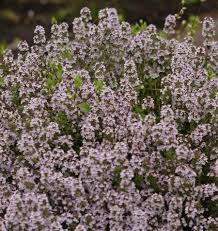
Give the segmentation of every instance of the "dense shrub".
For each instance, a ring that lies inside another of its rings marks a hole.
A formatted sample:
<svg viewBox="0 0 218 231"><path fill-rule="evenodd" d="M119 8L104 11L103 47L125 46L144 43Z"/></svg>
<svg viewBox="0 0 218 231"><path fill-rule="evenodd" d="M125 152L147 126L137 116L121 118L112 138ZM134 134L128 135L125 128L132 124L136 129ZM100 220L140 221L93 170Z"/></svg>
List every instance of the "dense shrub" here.
<svg viewBox="0 0 218 231"><path fill-rule="evenodd" d="M52 25L50 39L46 40L45 30L40 26L36 26L33 46L29 47L25 41L19 44L17 56L7 49L1 62L0 117L0 217L1 230L77 230L143 231L156 230L160 231L191 230L218 230L218 86L217 70L218 66L218 43L213 40L215 26L211 17L204 20L202 34L205 39L202 47L196 47L190 37L180 41L174 38L176 18L171 15L167 17L163 32L159 33L153 25L143 27L144 31L132 34L130 25L126 22L119 22L116 9L104 9L99 12L99 22L92 23L89 8L82 8L80 17L74 19L72 34L66 23Z"/></svg>

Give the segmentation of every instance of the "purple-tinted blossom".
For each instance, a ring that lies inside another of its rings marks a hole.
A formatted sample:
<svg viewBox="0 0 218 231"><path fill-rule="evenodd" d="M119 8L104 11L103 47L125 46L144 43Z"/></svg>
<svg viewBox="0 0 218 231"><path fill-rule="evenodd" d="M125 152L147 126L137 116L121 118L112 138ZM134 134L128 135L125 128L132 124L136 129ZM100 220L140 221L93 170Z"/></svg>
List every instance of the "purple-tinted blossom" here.
<svg viewBox="0 0 218 231"><path fill-rule="evenodd" d="M53 24L51 28L51 36L46 38L44 27L37 26L33 36L34 45L30 46L24 41L18 44L18 54L14 56L12 50L6 50L3 56L0 73L0 230L29 230L56 231L69 230L84 231L88 230L133 231L218 230L217 210L218 142L218 93L217 68L218 46L214 38L215 24L210 17L203 22L203 35L206 44L197 47L192 39L188 38L180 41L173 37L176 24L175 16L171 15L167 17L164 29L165 33L172 34L167 38L161 38L155 25L150 25L144 30L132 36L130 23L120 22L116 9L108 8L100 10L97 23L92 22L91 11L87 8L82 8L79 17L74 19L72 31L67 23Z"/></svg>

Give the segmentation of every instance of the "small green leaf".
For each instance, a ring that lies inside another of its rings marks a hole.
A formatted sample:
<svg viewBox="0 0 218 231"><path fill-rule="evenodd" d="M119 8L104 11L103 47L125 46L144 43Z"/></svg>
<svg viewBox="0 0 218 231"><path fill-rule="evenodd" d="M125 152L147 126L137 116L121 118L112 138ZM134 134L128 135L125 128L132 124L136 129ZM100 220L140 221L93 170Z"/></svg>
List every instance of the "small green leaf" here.
<svg viewBox="0 0 218 231"><path fill-rule="evenodd" d="M68 97L72 100L75 100L77 98L78 94L76 93L72 94Z"/></svg>
<svg viewBox="0 0 218 231"><path fill-rule="evenodd" d="M182 3L183 5L187 6L197 4L201 3L200 2L200 0L183 0Z"/></svg>
<svg viewBox="0 0 218 231"><path fill-rule="evenodd" d="M140 115L140 117L141 115L143 119L145 115L145 109L144 111L140 105L136 105L134 106L133 107L133 112L135 112L135 113Z"/></svg>
<svg viewBox="0 0 218 231"><path fill-rule="evenodd" d="M20 162L24 160L24 156L23 155L19 155L17 159L18 159L19 163Z"/></svg>
<svg viewBox="0 0 218 231"><path fill-rule="evenodd" d="M116 166L114 170L112 182L112 186L114 187L118 187L121 181L121 177L120 177L122 169L122 167L120 166Z"/></svg>
<svg viewBox="0 0 218 231"><path fill-rule="evenodd" d="M0 56L3 55L4 51L6 50L7 46L6 42L2 41L0 43Z"/></svg>
<svg viewBox="0 0 218 231"><path fill-rule="evenodd" d="M73 80L74 82L75 87L78 89L80 89L82 87L83 83L81 76L77 75L76 75Z"/></svg>
<svg viewBox="0 0 218 231"><path fill-rule="evenodd" d="M49 61L48 63L49 69L50 67L53 71L56 67L56 63L52 61Z"/></svg>
<svg viewBox="0 0 218 231"><path fill-rule="evenodd" d="M14 87L13 85L11 90L12 94L12 101L14 104L18 106L20 104L19 91L19 86L18 85L14 85Z"/></svg>
<svg viewBox="0 0 218 231"><path fill-rule="evenodd" d="M90 105L88 103L84 102L82 103L80 103L79 106L80 110L84 113L88 113L90 109Z"/></svg>
<svg viewBox="0 0 218 231"><path fill-rule="evenodd" d="M4 85L4 81L3 77L0 76L0 87L3 87Z"/></svg>
<svg viewBox="0 0 218 231"><path fill-rule="evenodd" d="M148 181L150 185L154 190L156 192L160 192L160 187L159 189L158 181L156 177L152 175L149 175L147 178Z"/></svg>
<svg viewBox="0 0 218 231"><path fill-rule="evenodd" d="M50 90L51 89L54 87L55 83L54 79L53 78L49 78L48 80L47 78L47 86Z"/></svg>
<svg viewBox="0 0 218 231"><path fill-rule="evenodd" d="M135 90L138 92L143 89L141 85L139 85L135 87Z"/></svg>
<svg viewBox="0 0 218 231"><path fill-rule="evenodd" d="M71 123L68 118L65 112L58 112L55 116L54 121L55 119L55 121L58 125L62 133L65 134L70 135L68 134L73 134L73 129Z"/></svg>
<svg viewBox="0 0 218 231"><path fill-rule="evenodd" d="M200 20L198 16L193 15L189 17L187 21L187 23L185 29L188 35L193 36L195 35L200 25Z"/></svg>
<svg viewBox="0 0 218 231"><path fill-rule="evenodd" d="M72 55L70 51L68 50L66 50L61 53L61 58L66 59L70 59Z"/></svg>
<svg viewBox="0 0 218 231"><path fill-rule="evenodd" d="M119 14L118 17L120 23L124 21L124 15L123 14Z"/></svg>
<svg viewBox="0 0 218 231"><path fill-rule="evenodd" d="M66 88L66 93L70 94L71 92L71 88L72 87L68 86Z"/></svg>
<svg viewBox="0 0 218 231"><path fill-rule="evenodd" d="M172 161L176 159L176 153L174 149L169 149L171 150L163 151L162 150L161 155L167 160Z"/></svg>
<svg viewBox="0 0 218 231"><path fill-rule="evenodd" d="M62 79L63 69L61 65L62 64L58 64L52 61L49 61L48 65L49 69L47 73L45 73L46 79L45 86L49 93L52 93L57 85L57 84L61 82Z"/></svg>
<svg viewBox="0 0 218 231"><path fill-rule="evenodd" d="M134 182L137 189L141 190L142 188L143 183L144 179L144 177L142 175L136 174L133 179L133 183Z"/></svg>
<svg viewBox="0 0 218 231"><path fill-rule="evenodd" d="M101 92L104 86L104 82L101 80L94 80L94 83L95 89L98 93Z"/></svg>
<svg viewBox="0 0 218 231"><path fill-rule="evenodd" d="M57 20L54 16L53 18L52 16L51 21L52 26L53 24L57 24Z"/></svg>
<svg viewBox="0 0 218 231"><path fill-rule="evenodd" d="M48 218L50 213L48 209L49 208L45 208L42 212L43 218Z"/></svg>
<svg viewBox="0 0 218 231"><path fill-rule="evenodd" d="M164 39L166 39L168 35L167 34L165 31L161 30L159 33L159 36Z"/></svg>
<svg viewBox="0 0 218 231"><path fill-rule="evenodd" d="M139 32L141 32L145 31L146 27L147 27L147 23L141 19L140 19L138 23L135 23L135 24L131 26L131 31L132 35L135 35Z"/></svg>
<svg viewBox="0 0 218 231"><path fill-rule="evenodd" d="M211 80L213 78L214 74L214 72L211 64L209 62L207 65L207 68L208 80Z"/></svg>
<svg viewBox="0 0 218 231"><path fill-rule="evenodd" d="M61 80L62 78L63 70L61 65L59 65L61 64L57 65L56 70L56 75L58 80Z"/></svg>
<svg viewBox="0 0 218 231"><path fill-rule="evenodd" d="M209 94L210 99L215 99L217 93L215 89L213 89L212 91L211 89L210 96Z"/></svg>
<svg viewBox="0 0 218 231"><path fill-rule="evenodd" d="M25 185L27 189L33 190L35 186L34 183L26 181L25 183L24 181L24 185Z"/></svg>

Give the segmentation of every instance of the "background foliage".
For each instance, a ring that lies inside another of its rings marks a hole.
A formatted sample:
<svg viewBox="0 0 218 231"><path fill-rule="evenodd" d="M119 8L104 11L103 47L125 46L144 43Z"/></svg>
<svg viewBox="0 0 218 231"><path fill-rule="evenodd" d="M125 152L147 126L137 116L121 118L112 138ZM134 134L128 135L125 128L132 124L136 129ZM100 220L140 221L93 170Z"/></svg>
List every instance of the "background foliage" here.
<svg viewBox="0 0 218 231"><path fill-rule="evenodd" d="M10 43L18 38L25 39L30 42L33 35L33 30L35 26L39 24L49 28L51 21L55 18L58 22L63 21L72 22L72 19L79 14L78 13L82 7L87 6L92 10L93 17L96 18L98 10L107 7L115 7L124 19L132 23L135 23L142 19L148 23L152 23L162 28L165 17L169 14L177 13L181 7L181 0L126 0L0 0L0 27L1 28L0 41L6 41ZM191 15L199 15L203 13L210 14L218 9L218 0L208 0L202 4L199 0L184 0L184 4L189 7L184 16L186 19Z"/></svg>

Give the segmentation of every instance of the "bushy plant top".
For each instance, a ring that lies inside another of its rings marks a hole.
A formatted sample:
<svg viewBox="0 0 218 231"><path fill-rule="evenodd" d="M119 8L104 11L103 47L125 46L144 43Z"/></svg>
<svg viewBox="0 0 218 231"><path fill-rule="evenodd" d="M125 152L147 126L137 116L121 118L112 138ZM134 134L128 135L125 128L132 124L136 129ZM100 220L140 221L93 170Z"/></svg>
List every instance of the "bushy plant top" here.
<svg viewBox="0 0 218 231"><path fill-rule="evenodd" d="M0 230L24 231L28 230L55 231L65 230L88 231L161 231L192 230L198 231L209 230L214 231L218 229L218 82L217 76L218 62L218 42L214 41L215 25L211 18L206 18L203 23L202 34L205 43L197 47L190 36L179 42L175 37L176 18L172 15L168 16L162 33L158 32L155 26L143 24L142 31L131 30L131 26L126 22L119 22L116 10L107 8L100 11L98 22L93 23L89 8L82 8L80 17L73 20L73 30L65 23L52 25L50 39L42 26L36 26L33 40L35 44L31 47L24 41L19 44L17 56L9 50L4 53L0 75Z"/></svg>

